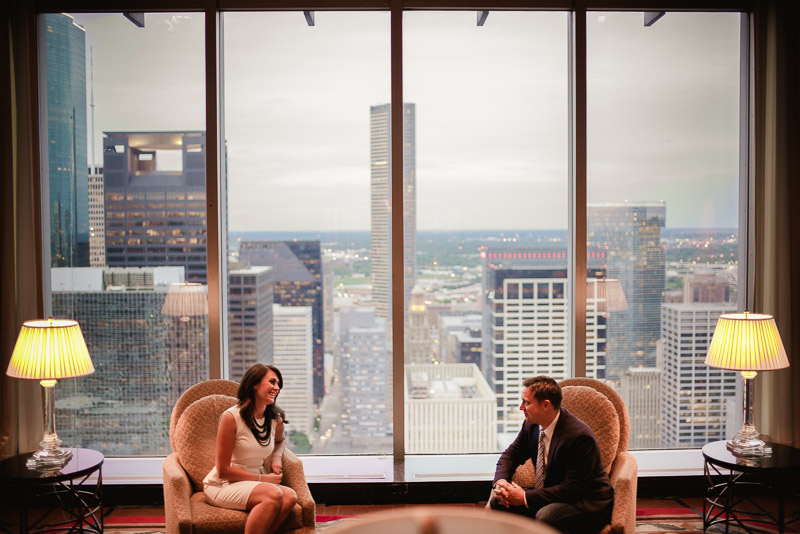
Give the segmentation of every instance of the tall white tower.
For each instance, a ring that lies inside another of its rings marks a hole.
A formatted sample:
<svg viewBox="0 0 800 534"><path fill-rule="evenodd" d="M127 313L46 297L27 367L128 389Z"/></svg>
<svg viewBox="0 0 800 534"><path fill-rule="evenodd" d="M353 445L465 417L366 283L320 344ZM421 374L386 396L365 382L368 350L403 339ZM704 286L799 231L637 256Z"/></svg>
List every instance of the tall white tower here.
<svg viewBox="0 0 800 534"><path fill-rule="evenodd" d="M391 181L391 116L390 103L370 107L371 213L371 232L370 259L372 274L372 295L377 317L391 319L391 212L392 204ZM411 290L416 282L416 197L415 174L415 104L406 102L403 106L403 191L404 291L405 298L404 309L407 310Z"/></svg>

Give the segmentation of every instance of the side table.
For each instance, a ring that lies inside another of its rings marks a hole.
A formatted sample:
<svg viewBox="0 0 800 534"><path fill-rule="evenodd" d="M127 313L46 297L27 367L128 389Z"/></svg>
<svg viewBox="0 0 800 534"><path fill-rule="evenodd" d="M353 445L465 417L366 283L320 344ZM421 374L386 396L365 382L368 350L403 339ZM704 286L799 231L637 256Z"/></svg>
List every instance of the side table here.
<svg viewBox="0 0 800 534"><path fill-rule="evenodd" d="M776 526L779 533L783 534L787 525L800 519L796 517L786 521L785 497L800 488L800 449L776 443L767 443L773 450L771 456L757 457L737 457L728 450L726 441L717 441L705 445L702 449L706 487L703 506L704 532L713 525L723 524L726 534L732 524L752 534L760 533L764 530L754 528L753 521ZM779 502L777 515L763 507L756 499L764 490L776 494Z"/></svg>
<svg viewBox="0 0 800 534"><path fill-rule="evenodd" d="M59 470L42 471L28 468L26 462L32 453L22 454L0 461L0 484L8 500L0 505L19 507L19 524L11 527L19 530L7 530L0 524L0 530L7 532L34 533L57 532L84 532L103 534L102 467L104 460L103 454L92 449L72 448L72 457L66 465ZM43 509L44 513L33 518L29 517L30 510ZM88 480L96 473L97 479L94 488Z"/></svg>

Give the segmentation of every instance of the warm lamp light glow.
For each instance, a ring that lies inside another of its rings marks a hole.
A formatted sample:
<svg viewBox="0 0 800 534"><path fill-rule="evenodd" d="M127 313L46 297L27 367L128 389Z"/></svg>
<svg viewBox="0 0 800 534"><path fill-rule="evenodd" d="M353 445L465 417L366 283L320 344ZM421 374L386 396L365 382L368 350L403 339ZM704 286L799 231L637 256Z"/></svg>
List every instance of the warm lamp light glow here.
<svg viewBox="0 0 800 534"><path fill-rule="evenodd" d="M7 375L16 378L38 380L57 380L85 376L95 371L79 325L76 321L59 319L27 321L23 324L7 370Z"/></svg>
<svg viewBox="0 0 800 534"><path fill-rule="evenodd" d="M773 317L769 315L746 313L740 314L724 314L720 316L713 336L705 362L709 366L722 369L742 371L764 371L782 369L790 365Z"/></svg>
<svg viewBox="0 0 800 534"><path fill-rule="evenodd" d="M51 318L47 320L27 321L23 323L7 371L8 376L22 379L39 380L45 392L45 420L44 435L40 444L41 448L33 454L27 463L29 468L52 470L59 469L67 463L72 455L71 451L60 447L62 443L55 430L55 408L54 391L57 380L85 376L95 371L83 336L79 324L73 320Z"/></svg>
<svg viewBox="0 0 800 534"><path fill-rule="evenodd" d="M597 299L597 311L610 312L623 311L628 309L627 301L621 283L619 279L599 279L587 282L587 289L586 296L587 300Z"/></svg>
<svg viewBox="0 0 800 534"><path fill-rule="evenodd" d="M180 317L182 321L189 321L192 316L208 315L208 304L205 285L197 283L186 283L172 283L167 293L161 312L164 315Z"/></svg>
<svg viewBox="0 0 800 534"><path fill-rule="evenodd" d="M709 366L723 369L740 371L744 381L744 415L742 427L728 443L728 448L735 454L742 456L763 456L771 454L771 451L760 438L753 421L753 380L758 372L782 369L790 365L779 333L773 317L769 315L745 313L740 314L724 314L720 316L713 336L705 362Z"/></svg>

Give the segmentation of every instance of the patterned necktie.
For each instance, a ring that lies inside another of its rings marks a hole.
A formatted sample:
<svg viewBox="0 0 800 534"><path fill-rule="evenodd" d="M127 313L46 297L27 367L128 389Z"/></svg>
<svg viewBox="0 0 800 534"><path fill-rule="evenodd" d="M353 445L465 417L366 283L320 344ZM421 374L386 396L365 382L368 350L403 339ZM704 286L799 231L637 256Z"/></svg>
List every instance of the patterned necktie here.
<svg viewBox="0 0 800 534"><path fill-rule="evenodd" d="M538 489L543 487L545 478L545 437L544 432L540 432L538 446L538 452L535 471L535 478L534 487Z"/></svg>

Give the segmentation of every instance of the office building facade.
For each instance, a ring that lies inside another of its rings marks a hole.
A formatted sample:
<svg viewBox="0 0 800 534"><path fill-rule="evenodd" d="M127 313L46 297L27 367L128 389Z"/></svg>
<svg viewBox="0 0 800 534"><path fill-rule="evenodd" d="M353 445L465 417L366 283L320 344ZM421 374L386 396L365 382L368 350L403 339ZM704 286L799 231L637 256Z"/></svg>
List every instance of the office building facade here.
<svg viewBox="0 0 800 534"><path fill-rule="evenodd" d="M619 393L628 410L630 418L630 434L629 449L650 449L659 448L661 441L661 400L660 396L661 374L661 369L654 367L646 368L629 368L622 373Z"/></svg>
<svg viewBox="0 0 800 534"><path fill-rule="evenodd" d="M299 432L308 436L311 431L315 409L312 392L312 349L313 345L312 324L312 308L305 306L283 306L279 304L273 304L273 320L274 364L282 373L284 384L278 403L286 413L290 423L286 428L287 432Z"/></svg>
<svg viewBox="0 0 800 534"><path fill-rule="evenodd" d="M94 172L90 172L88 176L88 198L89 220L89 263L91 267L105 267L105 219L103 174L102 169L95 169Z"/></svg>
<svg viewBox="0 0 800 534"><path fill-rule="evenodd" d="M663 423L660 447L701 447L709 442L731 438L739 427L740 421L741 378L738 373L710 367L705 364L705 359L719 316L724 313L735 312L735 305L726 303L720 304L684 304L666 304L662 306L662 328L664 359L661 377L661 419Z"/></svg>
<svg viewBox="0 0 800 534"><path fill-rule="evenodd" d="M590 254L601 252L605 254L606 261L605 265L607 278L619 279L628 303L628 309L609 314L607 326L607 347L606 378L618 383L623 371L630 367L653 367L656 361L656 344L660 337L661 304L664 300L665 284L665 253L660 241L660 235L666 219L666 204L662 202L590 204L587 209L587 250Z"/></svg>
<svg viewBox="0 0 800 534"><path fill-rule="evenodd" d="M482 371L497 396L497 421L499 434L512 434L518 431L523 418L519 408L523 380L535 375L548 375L559 381L571 375L569 321L567 254L564 248L542 249L485 249L480 250L484 266L483 280ZM605 314L598 312L598 302L587 302L586 323L586 376L603 379L605 370ZM594 266L602 258L590 258L587 277L590 284L606 276L602 268Z"/></svg>
<svg viewBox="0 0 800 534"><path fill-rule="evenodd" d="M201 131L181 132L104 132L103 147L105 206L106 261L109 266L184 266L188 282L206 283L206 248L205 133Z"/></svg>
<svg viewBox="0 0 800 534"><path fill-rule="evenodd" d="M45 27L44 68L39 71L44 77L39 84L47 90L47 136L49 140L45 161L47 172L44 182L49 190L48 207L51 265L55 267L89 267L89 226L88 189L85 30L76 24L71 16L64 14L44 14L43 18Z"/></svg>
<svg viewBox="0 0 800 534"><path fill-rule="evenodd" d="M255 363L273 364L273 304L272 271L271 267L250 267L248 268L229 271L228 302L229 321L228 325L229 375L231 380L239 381L247 369Z"/></svg>
<svg viewBox="0 0 800 534"><path fill-rule="evenodd" d="M407 454L491 453L497 451L495 397L476 364L405 364L405 441Z"/></svg>

